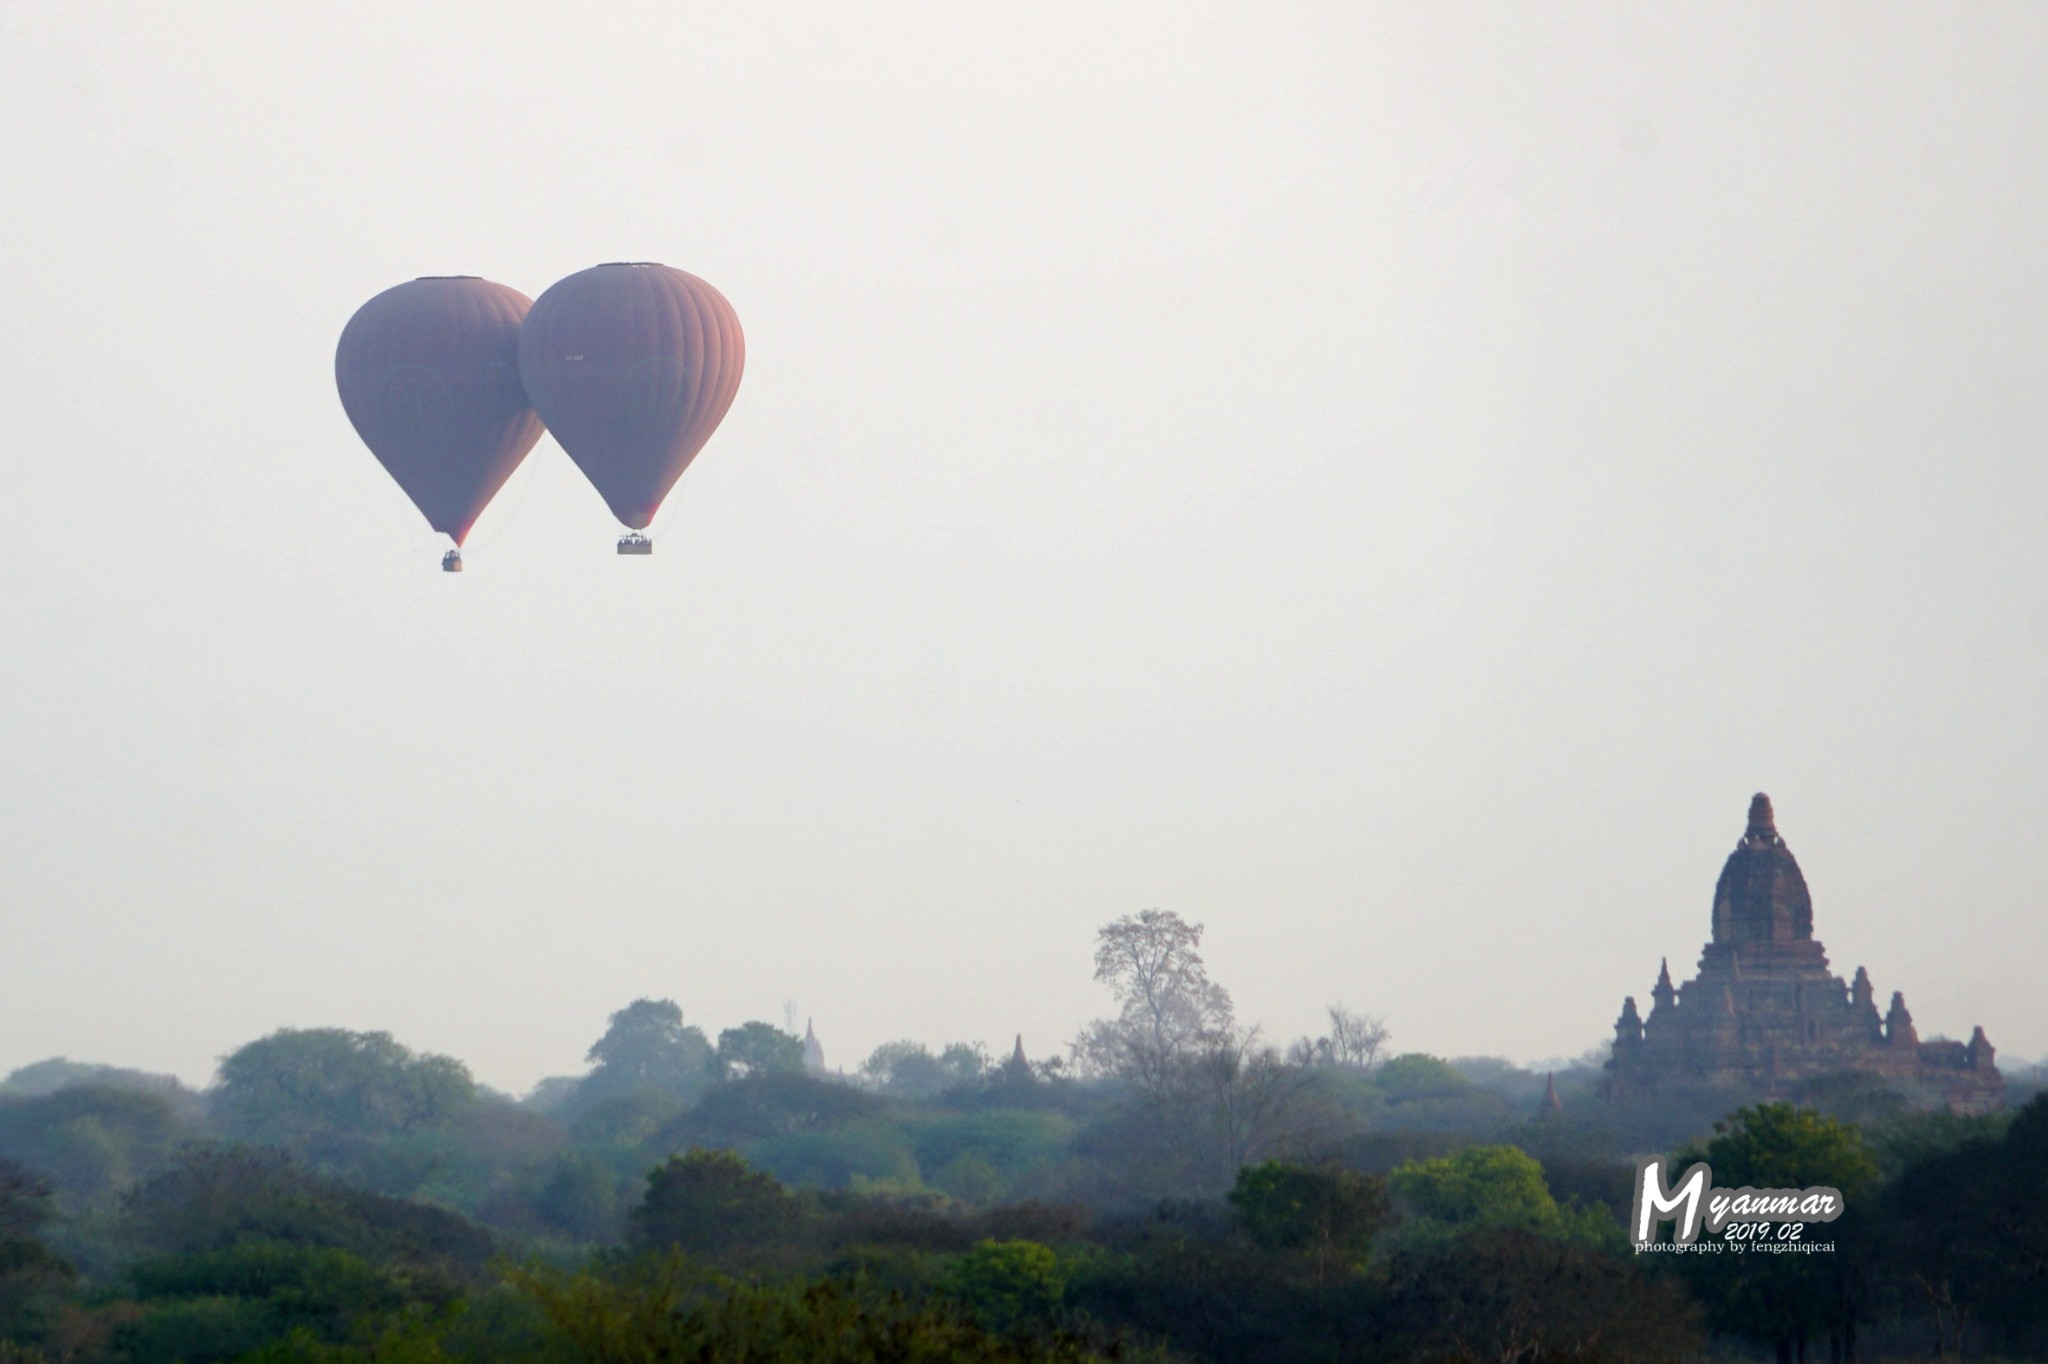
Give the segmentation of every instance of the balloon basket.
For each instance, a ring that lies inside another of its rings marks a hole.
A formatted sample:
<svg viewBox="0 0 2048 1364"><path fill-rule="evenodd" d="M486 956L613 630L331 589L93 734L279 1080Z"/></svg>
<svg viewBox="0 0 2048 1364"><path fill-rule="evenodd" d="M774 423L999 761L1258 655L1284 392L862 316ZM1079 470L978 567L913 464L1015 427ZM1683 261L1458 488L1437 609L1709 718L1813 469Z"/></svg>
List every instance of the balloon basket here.
<svg viewBox="0 0 2048 1364"><path fill-rule="evenodd" d="M651 555L654 543L646 536L635 531L622 537L617 541L617 554L622 555Z"/></svg>
<svg viewBox="0 0 2048 1364"><path fill-rule="evenodd" d="M449 573L460 573L465 569L460 549L452 549L444 553L441 562L442 571Z"/></svg>

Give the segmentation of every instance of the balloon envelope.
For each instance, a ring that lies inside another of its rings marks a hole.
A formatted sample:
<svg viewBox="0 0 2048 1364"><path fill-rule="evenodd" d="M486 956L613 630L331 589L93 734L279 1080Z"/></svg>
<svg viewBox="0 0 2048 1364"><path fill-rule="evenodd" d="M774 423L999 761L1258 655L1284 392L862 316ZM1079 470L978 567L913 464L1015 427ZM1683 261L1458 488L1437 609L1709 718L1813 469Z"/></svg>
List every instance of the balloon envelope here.
<svg viewBox="0 0 2048 1364"><path fill-rule="evenodd" d="M460 545L478 516L538 440L544 428L520 385L517 360L519 327L532 302L516 290L475 277L429 277L394 286L366 302L345 326L336 353L336 381L344 409L361 438L436 530L448 534Z"/></svg>
<svg viewBox="0 0 2048 1364"><path fill-rule="evenodd" d="M626 526L644 530L678 478L717 428L736 394L744 363L744 338L734 309L714 287L694 276L661 264L623 263L596 266L561 280L538 297L520 330L519 358L522 383L550 431Z"/></svg>

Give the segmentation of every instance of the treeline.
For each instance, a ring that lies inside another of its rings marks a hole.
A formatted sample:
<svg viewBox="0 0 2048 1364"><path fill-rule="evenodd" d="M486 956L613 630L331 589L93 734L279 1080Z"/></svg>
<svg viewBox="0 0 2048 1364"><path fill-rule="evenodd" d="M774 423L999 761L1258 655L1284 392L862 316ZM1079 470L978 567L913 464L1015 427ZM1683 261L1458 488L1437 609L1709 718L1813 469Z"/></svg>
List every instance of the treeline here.
<svg viewBox="0 0 2048 1364"><path fill-rule="evenodd" d="M522 1101L489 1092L455 1059L414 1053L381 1033L283 1031L236 1050L203 1095L137 1072L45 1062L0 1082L0 1361L874 1359L1677 1359L1706 1344L1813 1360L1996 1349L2014 1357L2048 1355L2048 1100L1983 1120L1912 1112L1900 1097L1845 1078L1816 1086L1808 1105L1614 1105L1593 1098L1594 1068L1560 1072L1551 1108L1545 1077L1501 1063L1391 1056L1379 1021L1333 1005L1327 1033L1277 1048L1240 1023L1199 959L1200 928L1154 910L1104 927L1096 971L1119 1005L1060 1058L994 1060L978 1045L889 1044L848 1077L806 1073L800 1039L762 1022L705 1034L672 1001L639 1000L612 1015L582 1076L547 1082ZM1676 1257L1631 1254L1623 1227L1637 1153L1709 1159L1722 1186L1842 1188L1850 1205L1825 1254Z"/></svg>
<svg viewBox="0 0 2048 1364"><path fill-rule="evenodd" d="M2048 1098L2037 1099L2007 1124L1930 1122L1875 1143L1853 1126L1786 1104L1740 1110L1708 1142L1673 1157L1709 1160L1720 1183L1774 1187L1836 1186L1849 1203L1821 1255L1634 1256L1611 1209L1554 1194L1545 1164L1514 1146L1481 1143L1370 1175L1333 1164L1273 1160L1240 1170L1226 1196L1118 1210L1036 1200L974 1208L949 1200L782 1184L731 1151L692 1147L653 1166L614 1243L585 1254L550 1256L448 1209L353 1188L275 1150L188 1144L86 1222L112 1258L81 1268L49 1234L66 1219L48 1183L0 1161L0 1360L411 1361L744 1359L1659 1360L1696 1356L1709 1336L1799 1360L1995 1349L2011 1357L2040 1357L2048 1327Z"/></svg>

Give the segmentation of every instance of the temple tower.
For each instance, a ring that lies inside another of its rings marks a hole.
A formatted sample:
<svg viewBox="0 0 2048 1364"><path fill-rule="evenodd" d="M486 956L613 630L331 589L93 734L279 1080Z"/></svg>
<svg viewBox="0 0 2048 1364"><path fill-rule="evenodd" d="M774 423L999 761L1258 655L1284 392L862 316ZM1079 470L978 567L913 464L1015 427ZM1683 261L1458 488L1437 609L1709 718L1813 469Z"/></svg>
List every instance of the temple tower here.
<svg viewBox="0 0 2048 1364"><path fill-rule="evenodd" d="M1899 992L1881 1020L1870 975L1859 966L1851 984L1830 972L1824 946L1813 937L1812 898L1800 866L1778 831L1769 797L1760 792L1751 799L1745 830L1714 886L1710 933L1694 978L1674 986L1666 963L1661 963L1647 1020L1639 1016L1632 996L1617 1020L1605 1091L1611 1098L1680 1086L1701 1086L1775 1098L1795 1098L1811 1082L1843 1073L1875 1076L1925 1102L1961 1112L1984 1112L2000 1103L2003 1085L1980 1027L1968 1045L1939 1038L1922 1042Z"/></svg>

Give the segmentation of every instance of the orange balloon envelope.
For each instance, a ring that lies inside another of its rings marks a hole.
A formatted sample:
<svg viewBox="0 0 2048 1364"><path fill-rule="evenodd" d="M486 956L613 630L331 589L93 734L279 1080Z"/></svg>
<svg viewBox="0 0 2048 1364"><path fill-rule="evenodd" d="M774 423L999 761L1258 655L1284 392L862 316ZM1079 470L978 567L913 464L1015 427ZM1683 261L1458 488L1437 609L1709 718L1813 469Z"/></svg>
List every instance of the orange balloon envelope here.
<svg viewBox="0 0 2048 1364"><path fill-rule="evenodd" d="M518 379L518 333L532 302L516 290L472 276L420 278L384 291L363 305L345 326L336 353L336 379L343 407L360 437L437 531L450 535L459 547L482 511L535 444L544 430Z"/></svg>
<svg viewBox="0 0 2048 1364"><path fill-rule="evenodd" d="M715 287L692 275L657 263L616 263L589 268L555 283L536 300L519 333L519 367L525 389L553 435L600 493L619 521L636 532L646 527L683 471L710 438L734 400L744 364L744 340L736 313Z"/></svg>

